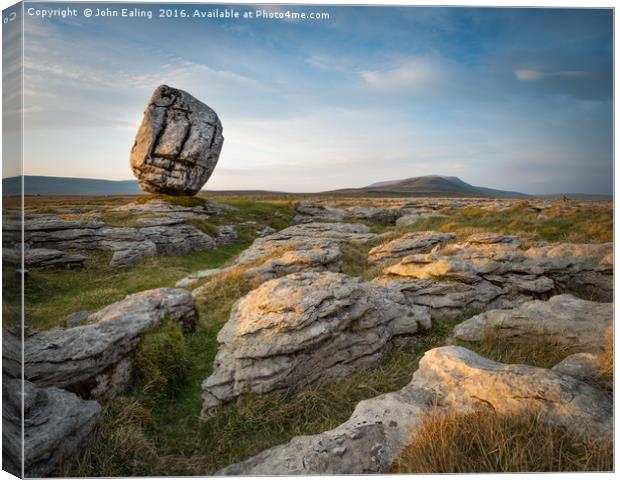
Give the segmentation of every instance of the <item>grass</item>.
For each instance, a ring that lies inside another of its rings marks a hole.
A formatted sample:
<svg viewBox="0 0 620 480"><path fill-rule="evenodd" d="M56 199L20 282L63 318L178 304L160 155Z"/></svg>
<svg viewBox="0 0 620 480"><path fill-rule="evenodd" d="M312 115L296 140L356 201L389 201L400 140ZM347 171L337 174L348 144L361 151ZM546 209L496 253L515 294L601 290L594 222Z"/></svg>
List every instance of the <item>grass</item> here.
<svg viewBox="0 0 620 480"><path fill-rule="evenodd" d="M375 244L365 243L348 243L341 248L342 254L342 259L341 272L348 275L369 280L379 275L382 271L384 267L369 262L368 253Z"/></svg>
<svg viewBox="0 0 620 480"><path fill-rule="evenodd" d="M215 238L219 236L219 231L218 226L214 224L201 219L195 218L191 218L187 220L187 223L195 227L208 235Z"/></svg>
<svg viewBox="0 0 620 480"><path fill-rule="evenodd" d="M499 362L509 364L523 364L546 368L550 368L557 364L568 356L582 351L578 345L567 345L544 337L530 338L526 340L512 340L496 337L491 328L484 333L482 341L474 343L458 342L463 346L475 351L484 357ZM604 349L598 355L599 371L587 382L596 387L609 392L613 392L613 330L611 326L606 333Z"/></svg>
<svg viewBox="0 0 620 480"><path fill-rule="evenodd" d="M505 234L527 234L535 238L553 242L597 243L613 241L613 208L608 204L581 206L557 206L544 210L544 217L530 210L528 205L522 203L511 209L503 211L495 211L472 207L460 209L448 209L444 211L449 217L433 217L421 220L413 225L398 230L402 232L430 230L437 230L463 236L479 232L493 232Z"/></svg>
<svg viewBox="0 0 620 480"><path fill-rule="evenodd" d="M492 329L488 329L484 334L481 342L471 345L466 345L480 354L485 357L502 363L513 364L524 364L546 368L550 368L568 356L579 351L575 346L565 345L547 338L539 336L538 337L518 340L512 340L496 337Z"/></svg>
<svg viewBox="0 0 620 480"><path fill-rule="evenodd" d="M216 268L233 258L249 245L247 241L219 247L208 252L195 252L181 256L162 256L149 258L132 268L121 270L108 267L110 253L91 253L83 270L56 270L30 269L25 285L26 313L26 324L35 329L43 329L62 324L68 315L78 310L96 310L123 298L128 294L159 287L172 287L181 278L200 269Z"/></svg>
<svg viewBox="0 0 620 480"><path fill-rule="evenodd" d="M270 226L278 231L289 226L295 214L295 203L285 199L266 201L258 201L249 197L223 198L216 197L219 203L235 207L235 211L227 211L213 217L213 220L219 224L238 224L244 222L256 222L257 224ZM215 200L215 198L207 197L211 200Z"/></svg>
<svg viewBox="0 0 620 480"><path fill-rule="evenodd" d="M424 420L413 441L401 454L391 468L391 473L437 473L532 472L613 471L613 443L580 436L562 427L550 425L545 418L535 414L510 415L486 413L441 415L437 413Z"/></svg>
<svg viewBox="0 0 620 480"><path fill-rule="evenodd" d="M432 329L404 346L391 346L378 366L357 373L345 379L333 380L266 395L249 395L216 410L213 416L201 422L198 417L202 406L201 383L209 374L217 348L216 336L221 326L228 318L230 309L237 298L251 289L239 273L225 275L210 283L199 301L200 323L196 332L185 337L190 360L181 386L155 398L138 388L106 407L92 445L79 456L65 462L57 473L63 476L208 475L227 465L247 458L267 448L290 440L293 436L318 433L335 427L349 418L358 401L401 388L408 383L424 351L443 344L456 323L465 319L471 312L453 320L437 321Z"/></svg>
<svg viewBox="0 0 620 480"><path fill-rule="evenodd" d="M134 354L134 374L136 383L143 386L143 392L152 396L156 396L166 389L171 390L183 382L190 362L185 338L179 324L167 320L160 327L143 335Z"/></svg>
<svg viewBox="0 0 620 480"><path fill-rule="evenodd" d="M151 195L147 195L139 197L135 200L136 203L143 204L153 200L161 200L165 202L180 206L189 207L195 207L206 206L207 202L205 199L200 196L196 196L178 195L180 196L161 194L155 194Z"/></svg>

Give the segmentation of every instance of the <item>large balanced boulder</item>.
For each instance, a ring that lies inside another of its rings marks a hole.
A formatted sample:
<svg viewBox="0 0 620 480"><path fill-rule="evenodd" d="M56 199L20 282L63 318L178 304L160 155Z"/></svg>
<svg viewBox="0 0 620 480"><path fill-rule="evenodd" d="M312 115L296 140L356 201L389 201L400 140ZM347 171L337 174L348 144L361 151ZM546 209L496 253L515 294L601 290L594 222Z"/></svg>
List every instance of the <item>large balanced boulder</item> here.
<svg viewBox="0 0 620 480"><path fill-rule="evenodd" d="M85 324L71 328L55 328L37 333L27 338L24 344L25 366L25 378L40 387L56 386L76 388L83 392L101 391L102 385L116 384L120 378L127 378L128 365L126 361L144 333L158 326L166 319L179 323L186 331L193 329L197 315L193 298L189 292L183 289L160 288L130 295L124 299L88 316Z"/></svg>
<svg viewBox="0 0 620 480"><path fill-rule="evenodd" d="M290 442L270 448L255 456L217 472L218 475L274 475L357 474L386 473L401 451L413 441L424 419L433 414L455 414L481 412L514 415L536 413L553 425L558 425L580 434L589 434L608 441L612 439L613 421L613 405L611 396L571 377L545 369L521 365L506 365L486 359L462 347L448 346L434 349L425 353L411 382L401 390L360 402L349 420L332 430L315 435L294 437Z"/></svg>
<svg viewBox="0 0 620 480"><path fill-rule="evenodd" d="M526 342L536 339L544 339L585 352L597 352L603 350L606 331L611 327L613 319L613 304L594 302L580 299L569 294L556 295L547 301L536 300L524 303L517 308L491 310L475 316L457 325L454 330L454 336L456 340L468 342L481 342L488 333L495 338Z"/></svg>
<svg viewBox="0 0 620 480"><path fill-rule="evenodd" d="M422 328L430 328L430 317L426 307L410 306L399 292L338 273L328 272L303 272L268 281L239 300L233 307L230 318L218 334L219 349L214 362L213 374L203 383L204 414L221 404L249 392L264 393L334 377L342 377L378 362L392 336L414 334Z"/></svg>
<svg viewBox="0 0 620 480"><path fill-rule="evenodd" d="M222 125L216 113L209 107L186 92L162 84L154 92L147 106L131 152L130 164L134 174L138 179L142 189L148 192L176 195L195 195L210 177L218 161L224 139L222 135Z"/></svg>
<svg viewBox="0 0 620 480"><path fill-rule="evenodd" d="M3 427L3 468L21 478L22 464L22 412L24 421L23 438L23 463L25 476L31 478L43 477L51 473L61 460L69 458L77 453L84 445L94 428L101 411L100 405L95 401L81 399L73 393L57 388L38 388L28 381L24 382L22 395L22 382L18 380L11 380L3 383L3 401L2 405Z"/></svg>

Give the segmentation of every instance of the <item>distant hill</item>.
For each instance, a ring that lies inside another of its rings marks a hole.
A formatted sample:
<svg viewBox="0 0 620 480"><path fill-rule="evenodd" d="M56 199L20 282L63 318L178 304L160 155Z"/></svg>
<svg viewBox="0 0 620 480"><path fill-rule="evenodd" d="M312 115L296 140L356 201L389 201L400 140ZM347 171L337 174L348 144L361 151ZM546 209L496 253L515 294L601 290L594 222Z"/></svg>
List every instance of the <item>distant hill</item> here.
<svg viewBox="0 0 620 480"><path fill-rule="evenodd" d="M24 187L26 195L131 195L145 193L140 190L137 180L124 180L120 181L63 177L37 176L24 176ZM3 178L2 184L3 190L3 196L19 195L20 189L20 177Z"/></svg>
<svg viewBox="0 0 620 480"><path fill-rule="evenodd" d="M524 198L529 195L517 192L506 191L471 185L454 176L429 175L409 178L403 180L385 181L374 183L366 187L336 190L322 193L329 194L356 195L367 195L376 196L380 195L395 196L472 196Z"/></svg>

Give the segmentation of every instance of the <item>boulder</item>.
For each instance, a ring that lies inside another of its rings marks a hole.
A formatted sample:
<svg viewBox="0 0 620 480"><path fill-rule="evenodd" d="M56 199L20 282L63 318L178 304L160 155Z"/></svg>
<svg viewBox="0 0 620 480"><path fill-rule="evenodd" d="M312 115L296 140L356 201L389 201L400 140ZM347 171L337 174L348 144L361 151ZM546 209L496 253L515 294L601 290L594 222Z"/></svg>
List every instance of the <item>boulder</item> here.
<svg viewBox="0 0 620 480"><path fill-rule="evenodd" d="M71 254L56 249L40 248L26 248L24 251L24 265L27 267L39 267L43 268L50 267L63 267L67 268L82 267L86 259L85 255ZM21 249L10 249L2 248L3 261L8 264L21 264Z"/></svg>
<svg viewBox="0 0 620 480"><path fill-rule="evenodd" d="M423 231L421 232L414 232L406 234L396 239L382 244L375 247L370 250L368 256L370 262L377 263L386 263L393 262L411 254L420 253L427 253L446 244L450 240L455 236L449 233L429 231Z"/></svg>
<svg viewBox="0 0 620 480"><path fill-rule="evenodd" d="M613 304L593 302L580 299L568 294L564 294L553 297L547 301L536 300L527 302L516 308L508 310L491 310L475 316L461 323L454 328L454 339L467 342L480 342L489 331L496 338L527 342L537 338L541 338L585 352L597 352L603 350L605 334L613 320Z"/></svg>
<svg viewBox="0 0 620 480"><path fill-rule="evenodd" d="M160 325L165 318L180 323L186 331L193 330L196 317L193 296L184 289L159 288L130 295L123 300L110 305L88 316L85 324L71 328L55 328L37 333L27 338L24 345L25 365L25 378L40 387L56 386L61 387L74 387L82 391L91 392L102 382L99 374L114 375L114 366L130 355L144 333Z"/></svg>
<svg viewBox="0 0 620 480"><path fill-rule="evenodd" d="M483 310L490 308L510 308L529 299L523 296L512 296L508 298L509 289L495 285L488 281L483 281L472 284L449 281L425 280L396 280L384 277L380 277L373 280L373 282L401 292L411 303L428 307L433 315L437 317L454 317L468 311Z"/></svg>
<svg viewBox="0 0 620 480"><path fill-rule="evenodd" d="M153 193L161 193L175 195L195 195L208 180L215 168L223 145L222 126L217 114L209 107L186 92L162 84L154 92L147 106L131 152L130 165L143 190Z"/></svg>
<svg viewBox="0 0 620 480"><path fill-rule="evenodd" d="M418 222L425 219L430 218L445 218L448 216L439 212L431 211L417 211L419 212L403 215L399 217L396 221L396 227L405 227L413 225Z"/></svg>
<svg viewBox="0 0 620 480"><path fill-rule="evenodd" d="M157 251L157 247L151 240L145 240L140 242L116 242L106 241L102 242L102 246L113 251L114 252L109 264L112 267L116 267L123 268L131 266L139 262L148 257L156 256Z"/></svg>
<svg viewBox="0 0 620 480"><path fill-rule="evenodd" d="M3 402L2 406L3 426L3 468L21 478L22 440L21 418L22 414L22 398L23 402L24 428L23 433L24 473L26 477L34 478L48 476L57 466L60 461L77 454L91 434L101 411L100 405L95 401L81 399L73 393L57 388L38 388L26 380L23 385L24 393L22 397L22 383L19 379L3 382Z"/></svg>
<svg viewBox="0 0 620 480"><path fill-rule="evenodd" d="M266 450L251 458L220 470L216 475L301 475L368 474L386 473L401 451L411 443L424 419L431 414L442 414L480 412L515 414L537 412L553 425L560 425L579 434L589 433L611 441L613 425L613 406L611 397L573 378L544 369L520 365L506 365L488 360L462 347L449 346L434 349L425 353L411 382L401 390L359 402L349 420L332 430L315 435L294 437L290 442Z"/></svg>
<svg viewBox="0 0 620 480"><path fill-rule="evenodd" d="M507 297L524 296L535 298L568 290L579 290L589 292L594 292L604 300L611 300L613 289L613 277L612 244L564 244L548 245L521 250L511 242L452 244L435 253L409 255L403 258L399 262L384 269L386 275L395 279L450 281L456 283L474 285L487 282L504 289Z"/></svg>
<svg viewBox="0 0 620 480"><path fill-rule="evenodd" d="M319 223L315 222L292 226L270 235L256 239L251 246L240 254L238 258L238 264L245 264L252 263L264 258L273 256L286 251L293 251L310 250L318 248L327 249L341 246L348 242L364 243L376 240L378 236L370 231L368 226L361 224L335 223Z"/></svg>
<svg viewBox="0 0 620 480"><path fill-rule="evenodd" d="M570 355L554 366L553 366L551 370L560 374L568 375L582 381L589 382L595 380L600 376L601 368L601 362L598 354L584 352Z"/></svg>
<svg viewBox="0 0 620 480"><path fill-rule="evenodd" d="M377 363L391 338L396 335L410 335L430 326L430 317L426 308L408 305L404 297L397 292L341 274L329 272L305 272L290 275L266 282L235 303L228 321L217 335L219 346L211 376L203 383L204 399L203 416L219 405L246 393L264 393L325 379L343 376Z"/></svg>

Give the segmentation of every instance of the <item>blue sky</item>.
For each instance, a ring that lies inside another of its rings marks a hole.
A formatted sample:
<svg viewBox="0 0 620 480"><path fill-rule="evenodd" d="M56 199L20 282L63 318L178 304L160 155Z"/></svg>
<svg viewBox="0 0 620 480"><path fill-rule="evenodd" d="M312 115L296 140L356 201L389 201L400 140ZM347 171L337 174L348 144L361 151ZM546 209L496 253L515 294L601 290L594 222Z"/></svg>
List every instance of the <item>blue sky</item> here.
<svg viewBox="0 0 620 480"><path fill-rule="evenodd" d="M330 12L329 21L88 18L47 19L25 16L25 157L27 174L117 179L130 179L129 152L146 103L153 89L163 83L188 91L214 109L223 121L225 141L219 164L205 188L310 191L362 186L378 181L430 174L455 175L473 184L532 193L577 192L611 194L613 178L612 123L612 10L502 9L387 7L307 7L297 5L264 9ZM169 8L211 10L217 6L176 5ZM31 4L26 7L63 8L64 3ZM156 11L165 4L136 5ZM87 4L69 4L81 12ZM239 11L261 8L232 6Z"/></svg>

